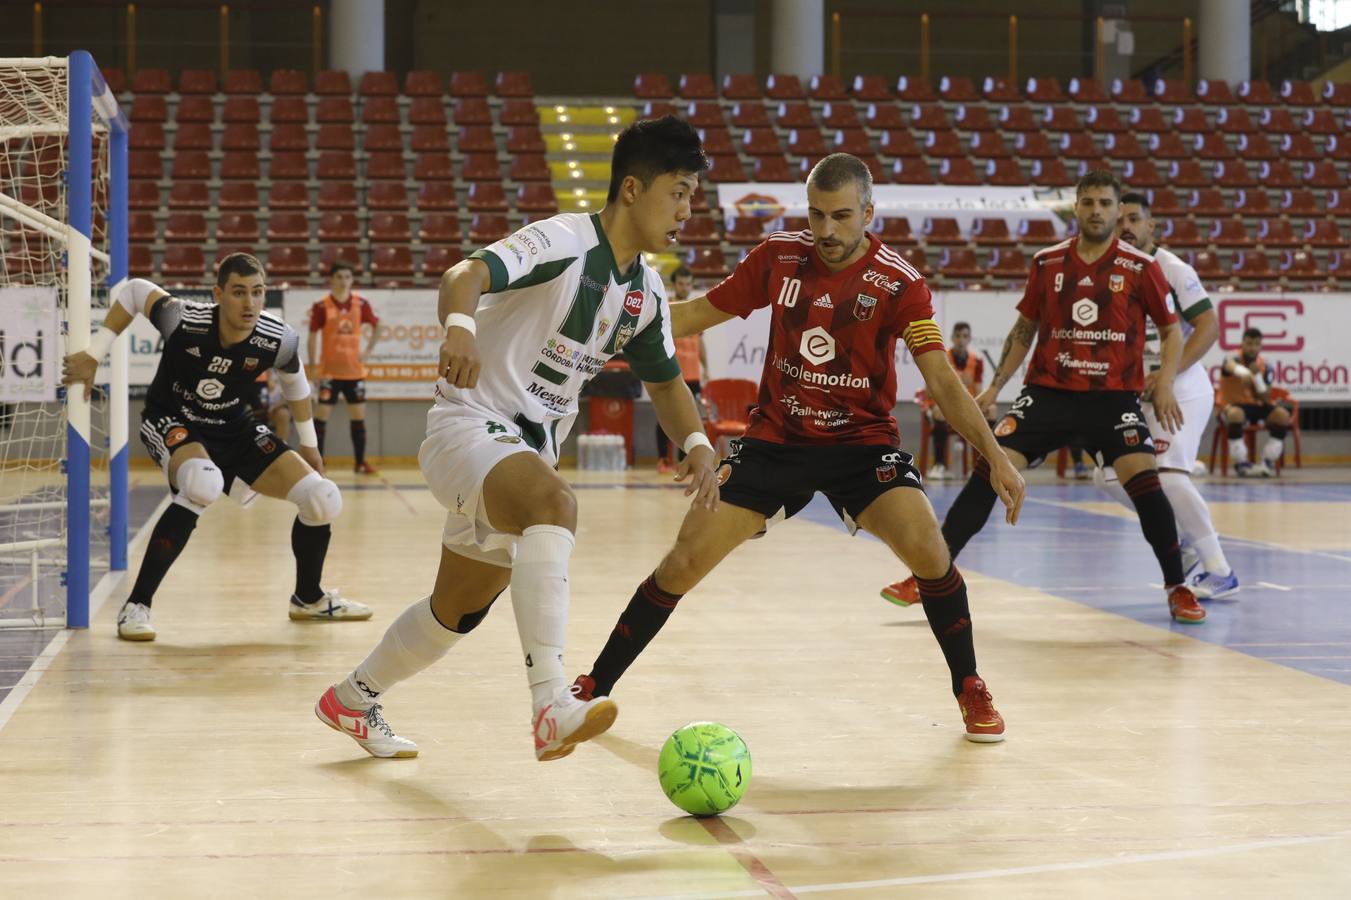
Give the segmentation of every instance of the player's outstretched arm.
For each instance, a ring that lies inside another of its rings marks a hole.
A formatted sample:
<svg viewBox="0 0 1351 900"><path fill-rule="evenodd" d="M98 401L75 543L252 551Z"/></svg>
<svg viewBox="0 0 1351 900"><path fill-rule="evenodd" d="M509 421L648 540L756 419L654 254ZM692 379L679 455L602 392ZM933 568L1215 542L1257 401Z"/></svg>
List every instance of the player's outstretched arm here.
<svg viewBox="0 0 1351 900"><path fill-rule="evenodd" d="M1180 326L1174 322L1160 328L1161 348L1161 365L1155 376L1152 400L1155 416L1168 432L1176 433L1183 423L1183 415L1173 393L1173 385L1182 353L1184 341Z"/></svg>
<svg viewBox="0 0 1351 900"><path fill-rule="evenodd" d="M88 349L70 354L63 359L63 383L68 385L82 382L85 386L85 395L87 400L100 362L107 353L113 342L131 323L137 314L141 313L149 317L156 303L168 294L152 282L140 278L123 281L112 294L110 307L99 330L90 341Z"/></svg>
<svg viewBox="0 0 1351 900"><path fill-rule="evenodd" d="M678 338L699 334L708 329L731 319L736 314L724 312L713 306L705 295L687 301L670 303L672 336Z"/></svg>
<svg viewBox="0 0 1351 900"><path fill-rule="evenodd" d="M982 391L975 401L980 408L986 408L995 402L999 392L1018 370L1022 364L1036 337L1038 322L1020 314L1005 341L1000 358L990 385Z"/></svg>
<svg viewBox="0 0 1351 900"><path fill-rule="evenodd" d="M710 442L704 432L702 421L693 395L681 376L677 376L665 382L643 382L652 400L659 424L672 441L681 446L687 455L677 468L676 481L691 479L685 490L686 496L694 496L692 504L712 510L717 508L719 495L715 472L717 457Z"/></svg>
<svg viewBox="0 0 1351 900"><path fill-rule="evenodd" d="M977 399L972 398L954 371L945 353L928 351L914 358L925 380L927 395L933 399L951 426L990 463L990 484L1006 507L1006 520L1011 524L1016 524L1024 498L1025 484L1021 476L1002 451L990 429Z"/></svg>
<svg viewBox="0 0 1351 900"><path fill-rule="evenodd" d="M469 259L456 264L442 276L438 300L438 319L446 326L446 335L440 350L441 375L454 387L475 388L481 364L476 346L474 317L481 295L491 288L491 273L487 264L478 259Z"/></svg>

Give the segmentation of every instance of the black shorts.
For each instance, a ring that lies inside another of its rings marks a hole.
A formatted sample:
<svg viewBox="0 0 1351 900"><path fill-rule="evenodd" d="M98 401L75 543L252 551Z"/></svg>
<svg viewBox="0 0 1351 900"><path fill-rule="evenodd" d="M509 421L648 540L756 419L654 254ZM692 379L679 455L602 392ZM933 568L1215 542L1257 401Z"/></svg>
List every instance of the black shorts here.
<svg viewBox="0 0 1351 900"><path fill-rule="evenodd" d="M922 480L910 454L888 445L787 445L751 439L733 441L731 455L724 459L718 473L721 501L760 513L770 520L787 519L803 509L818 491L824 494L852 533L857 530L856 520L878 496L899 487L922 489Z"/></svg>
<svg viewBox="0 0 1351 900"><path fill-rule="evenodd" d="M1275 404L1267 403L1263 404L1238 404L1239 408L1243 411L1246 423L1255 424L1264 422L1277 407Z"/></svg>
<svg viewBox="0 0 1351 900"><path fill-rule="evenodd" d="M161 468L167 471L169 457L176 448L186 443L198 442L204 446L210 458L222 472L226 493L236 478L251 486L271 464L290 449L284 440L264 424L255 423L252 419L230 426L205 428L188 422L178 414L162 412L148 407L144 410L140 436L150 455Z"/></svg>
<svg viewBox="0 0 1351 900"><path fill-rule="evenodd" d="M1103 466L1108 466L1124 455L1143 452L1154 455L1154 448L1138 395L1128 391L1075 391L1054 389L1036 385L1026 385L1006 415L1002 417L994 432L1000 445L1023 455L1032 466L1038 465L1049 454L1066 445L1079 445L1098 455Z"/></svg>
<svg viewBox="0 0 1351 900"><path fill-rule="evenodd" d="M326 379L319 382L319 389L318 404L335 405L338 401L339 396L343 397L349 404L364 403L366 391L364 379L347 380L341 379Z"/></svg>

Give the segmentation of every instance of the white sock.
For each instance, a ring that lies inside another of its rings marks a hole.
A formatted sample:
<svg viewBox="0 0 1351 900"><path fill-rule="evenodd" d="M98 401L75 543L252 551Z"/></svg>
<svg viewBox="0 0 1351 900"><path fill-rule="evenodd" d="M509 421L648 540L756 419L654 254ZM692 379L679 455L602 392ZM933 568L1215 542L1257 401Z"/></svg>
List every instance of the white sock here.
<svg viewBox="0 0 1351 900"><path fill-rule="evenodd" d="M338 700L349 708L366 709L373 705L380 695L398 683L423 670L441 658L463 635L445 628L435 617L431 609L430 597L424 597L413 604L397 617L365 660L343 681L336 686L335 692Z"/></svg>
<svg viewBox="0 0 1351 900"><path fill-rule="evenodd" d="M1248 455L1246 441L1241 438L1228 440L1231 461L1236 465L1248 461Z"/></svg>
<svg viewBox="0 0 1351 900"><path fill-rule="evenodd" d="M1264 445L1262 453L1263 459L1272 468L1283 453L1284 447L1284 438L1280 439L1269 436Z"/></svg>
<svg viewBox="0 0 1351 900"><path fill-rule="evenodd" d="M1172 471L1160 472L1159 478L1162 488L1174 511L1180 537L1195 548L1202 559L1206 571L1217 575L1229 575L1231 569L1220 546L1207 504L1188 474Z"/></svg>
<svg viewBox="0 0 1351 900"><path fill-rule="evenodd" d="M554 525L534 525L525 529L517 545L510 582L512 602L535 709L544 706L566 682L562 656L565 643L569 595L567 570L576 539L568 529Z"/></svg>
<svg viewBox="0 0 1351 900"><path fill-rule="evenodd" d="M1100 467L1095 467L1093 475L1094 484L1109 496L1131 512L1135 512L1135 506L1117 478L1114 471L1110 471Z"/></svg>

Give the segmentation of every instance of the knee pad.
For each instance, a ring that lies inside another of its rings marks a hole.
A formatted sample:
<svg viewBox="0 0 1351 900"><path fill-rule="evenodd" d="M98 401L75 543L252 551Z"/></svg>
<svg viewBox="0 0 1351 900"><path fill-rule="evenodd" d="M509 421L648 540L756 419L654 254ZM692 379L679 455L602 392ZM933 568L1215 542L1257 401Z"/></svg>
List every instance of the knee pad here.
<svg viewBox="0 0 1351 900"><path fill-rule="evenodd" d="M467 634L473 630L481 623L503 591L499 591L487 605L480 610L462 615L457 623L448 629L459 634Z"/></svg>
<svg viewBox="0 0 1351 900"><path fill-rule="evenodd" d="M1291 427L1289 424L1282 425L1280 424L1268 424L1268 431L1271 438L1278 440L1284 440Z"/></svg>
<svg viewBox="0 0 1351 900"><path fill-rule="evenodd" d="M1243 422L1234 423L1232 422L1227 424L1227 435L1229 440L1237 440L1243 438L1244 428Z"/></svg>
<svg viewBox="0 0 1351 900"><path fill-rule="evenodd" d="M223 475L218 467L209 459L194 457L186 460L179 466L176 475L178 490L178 496L188 503L204 509L220 497L224 489Z"/></svg>
<svg viewBox="0 0 1351 900"><path fill-rule="evenodd" d="M335 520L342 511L342 499L338 486L333 482L311 471L296 483L288 493L287 499L297 507L300 520L304 525L317 526L328 524Z"/></svg>

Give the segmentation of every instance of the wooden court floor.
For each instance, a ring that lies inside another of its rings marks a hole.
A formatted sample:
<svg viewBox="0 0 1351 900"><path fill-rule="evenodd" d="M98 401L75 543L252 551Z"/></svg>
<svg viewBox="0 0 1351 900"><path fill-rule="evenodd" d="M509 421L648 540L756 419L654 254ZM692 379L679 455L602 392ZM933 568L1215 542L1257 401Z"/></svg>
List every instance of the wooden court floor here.
<svg viewBox="0 0 1351 900"><path fill-rule="evenodd" d="M154 606L159 640L144 646L117 641L113 621L127 587L113 591L88 632L72 634L0 730L0 896L19 898L357 897L550 898L722 897L1351 897L1351 686L1213 642L1254 610L1301 602L1300 590L1256 591L1212 616L1210 638L1098 607L1070 589L1057 594L964 559L982 671L1010 728L1003 745L966 743L943 663L920 609L897 609L877 598L877 587L906 573L874 540L849 537L822 517L799 517L745 546L690 596L616 692L621 716L611 733L560 762L535 763L528 732L529 704L510 610L499 608L440 664L387 695L387 718L422 747L418 760L373 760L312 716L316 696L360 660L396 614L428 589L437 560L441 513L412 470L350 489L329 557L327 583L376 606L373 622L311 625L288 622L290 506L264 500L246 512L225 502L208 511ZM649 573L675 533L686 501L647 474L586 473L579 491L582 519L573 568L568 668L584 672L636 584ZM691 820L668 803L655 781L656 752L673 728L707 718L739 730L754 754L754 776L744 802L721 820ZM1351 496L1320 500L1321 527L1282 528L1279 496L1216 504L1221 527L1292 557L1290 583L1309 548L1346 549ZM997 533L1052 571L1078 559L1107 595L1122 578L1112 532L1051 524L1038 545L1035 516L1026 534ZM1033 485L1042 515L1091 516L1106 527L1121 524L1090 492L1065 502ZM1330 631L1311 620L1308 642L1351 649L1345 614Z"/></svg>

